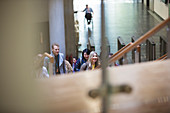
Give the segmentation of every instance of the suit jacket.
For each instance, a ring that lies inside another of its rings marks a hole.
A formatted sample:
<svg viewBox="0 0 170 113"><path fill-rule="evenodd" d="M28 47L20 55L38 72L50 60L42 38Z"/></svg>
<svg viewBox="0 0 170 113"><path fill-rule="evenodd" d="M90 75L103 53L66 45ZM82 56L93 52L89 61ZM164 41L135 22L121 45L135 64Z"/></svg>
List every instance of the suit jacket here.
<svg viewBox="0 0 170 113"><path fill-rule="evenodd" d="M65 61L64 56L64 54L63 53L59 53L59 64L60 74L62 74L66 73L66 68L65 63L64 59ZM49 72L49 61L50 61L48 57L45 57L44 60L44 65L47 69ZM56 75L56 71L55 67L56 61L55 60L55 56L52 52L50 55L54 57L53 70L53 75Z"/></svg>

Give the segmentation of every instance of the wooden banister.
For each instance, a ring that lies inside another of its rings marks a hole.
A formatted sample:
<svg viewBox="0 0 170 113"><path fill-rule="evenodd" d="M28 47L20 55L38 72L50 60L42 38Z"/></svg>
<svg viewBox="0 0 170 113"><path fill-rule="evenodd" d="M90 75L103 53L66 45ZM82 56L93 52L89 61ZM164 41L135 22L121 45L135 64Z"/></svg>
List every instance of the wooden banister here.
<svg viewBox="0 0 170 113"><path fill-rule="evenodd" d="M120 58L126 53L133 49L134 48L138 45L140 44L148 38L150 37L157 32L162 28L166 26L170 21L170 18L167 19L152 29L142 36L137 40L129 46L115 56L109 60L109 63L114 62Z"/></svg>
<svg viewBox="0 0 170 113"><path fill-rule="evenodd" d="M166 56L159 61L162 61L164 60L167 59L167 56Z"/></svg>
<svg viewBox="0 0 170 113"><path fill-rule="evenodd" d="M157 59L156 61L159 61L165 58L166 60L167 56L167 52L166 54Z"/></svg>
<svg viewBox="0 0 170 113"><path fill-rule="evenodd" d="M45 52L43 55L49 58L51 63L54 63L54 59L53 56L52 56L49 54Z"/></svg>
<svg viewBox="0 0 170 113"><path fill-rule="evenodd" d="M110 58L111 59L122 51L126 48L132 44L132 42L130 42L130 43L123 47L118 51L111 56ZM102 66L100 65L99 65L95 68L98 69ZM109 59L109 65L111 62Z"/></svg>
<svg viewBox="0 0 170 113"><path fill-rule="evenodd" d="M130 42L130 43L123 47L118 51L111 56L110 58L112 58L118 54L126 48L132 44L132 42Z"/></svg>

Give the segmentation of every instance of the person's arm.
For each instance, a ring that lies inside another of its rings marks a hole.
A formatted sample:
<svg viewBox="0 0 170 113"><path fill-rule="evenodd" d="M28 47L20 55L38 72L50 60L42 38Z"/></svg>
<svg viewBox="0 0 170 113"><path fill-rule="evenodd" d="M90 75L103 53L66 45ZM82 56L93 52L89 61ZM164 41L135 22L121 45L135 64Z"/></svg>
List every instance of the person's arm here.
<svg viewBox="0 0 170 113"><path fill-rule="evenodd" d="M68 61L68 67L70 72L73 72L73 69L70 63Z"/></svg>
<svg viewBox="0 0 170 113"><path fill-rule="evenodd" d="M49 67L48 69L49 65L49 59L50 58L46 57L44 59L44 66L47 70L49 73Z"/></svg>
<svg viewBox="0 0 170 113"><path fill-rule="evenodd" d="M80 62L80 57L76 62L75 69L76 71L80 71L80 67L81 63Z"/></svg>
<svg viewBox="0 0 170 113"><path fill-rule="evenodd" d="M64 59L63 62L63 69L64 73L68 73L66 71L66 65Z"/></svg>
<svg viewBox="0 0 170 113"><path fill-rule="evenodd" d="M43 66L43 71L42 69L43 73L43 77L45 77L49 78L49 75L47 70L46 67Z"/></svg>
<svg viewBox="0 0 170 113"><path fill-rule="evenodd" d="M80 71L85 71L87 67L87 63L83 63L80 69Z"/></svg>
<svg viewBox="0 0 170 113"><path fill-rule="evenodd" d="M64 54L62 54L63 62L63 69L64 73L68 73L66 71L66 66Z"/></svg>
<svg viewBox="0 0 170 113"><path fill-rule="evenodd" d="M86 8L85 8L82 12L86 11Z"/></svg>
<svg viewBox="0 0 170 113"><path fill-rule="evenodd" d="M91 7L90 9L93 14L95 13L93 11Z"/></svg>

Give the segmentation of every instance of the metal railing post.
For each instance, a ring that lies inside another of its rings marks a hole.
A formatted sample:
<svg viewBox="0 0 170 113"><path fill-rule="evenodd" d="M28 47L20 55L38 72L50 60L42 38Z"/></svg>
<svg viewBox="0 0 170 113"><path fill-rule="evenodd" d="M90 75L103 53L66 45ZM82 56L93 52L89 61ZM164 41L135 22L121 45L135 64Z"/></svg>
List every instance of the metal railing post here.
<svg viewBox="0 0 170 113"><path fill-rule="evenodd" d="M141 62L141 44L136 47L137 48L132 49L132 59L133 63L137 63ZM131 40L133 44L136 40L135 38L137 38L133 36L132 38L131 36Z"/></svg>
<svg viewBox="0 0 170 113"><path fill-rule="evenodd" d="M160 36L160 57L167 53L167 42L164 38Z"/></svg>
<svg viewBox="0 0 170 113"><path fill-rule="evenodd" d="M146 42L146 59L147 61L151 61L156 59L156 45L152 39L147 39Z"/></svg>
<svg viewBox="0 0 170 113"><path fill-rule="evenodd" d="M150 53L150 57L151 55L150 60L155 60L156 58L156 45L157 44L153 43L151 45L150 51L151 49Z"/></svg>
<svg viewBox="0 0 170 113"><path fill-rule="evenodd" d="M123 62L123 65L128 64L127 54L124 54L122 62Z"/></svg>
<svg viewBox="0 0 170 113"><path fill-rule="evenodd" d="M122 38L119 36L117 39L118 47L118 51L125 46L125 44ZM119 59L119 64L122 65L123 65L123 57Z"/></svg>
<svg viewBox="0 0 170 113"><path fill-rule="evenodd" d="M139 45L138 45L135 51L135 63L139 63L140 61L140 49L141 49Z"/></svg>

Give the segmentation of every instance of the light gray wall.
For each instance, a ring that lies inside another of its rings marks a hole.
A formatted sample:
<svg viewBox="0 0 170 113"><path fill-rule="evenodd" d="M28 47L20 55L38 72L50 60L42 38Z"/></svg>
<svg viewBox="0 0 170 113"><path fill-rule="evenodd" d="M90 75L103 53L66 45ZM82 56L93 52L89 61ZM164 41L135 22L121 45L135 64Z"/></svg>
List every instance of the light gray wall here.
<svg viewBox="0 0 170 113"><path fill-rule="evenodd" d="M154 3L154 10L158 15L164 19L167 19L169 16L169 9L168 5L165 4L159 0L155 0Z"/></svg>
<svg viewBox="0 0 170 113"><path fill-rule="evenodd" d="M66 53L67 55L71 55L71 53L74 57L75 56L77 55L76 46L75 34L74 21L74 17L73 4L73 0L64 0L64 10L65 26L65 35L66 41L65 39L66 43Z"/></svg>
<svg viewBox="0 0 170 113"><path fill-rule="evenodd" d="M149 9L153 11L159 15L159 16L165 20L166 19L169 17L169 9L168 5L167 5L162 2L160 1L162 0L149 0ZM144 0L144 5L147 5L147 0Z"/></svg>
<svg viewBox="0 0 170 113"><path fill-rule="evenodd" d="M146 5L146 0L144 0L144 5Z"/></svg>
<svg viewBox="0 0 170 113"><path fill-rule="evenodd" d="M150 0L150 1L149 5L150 3L149 9L152 11L154 11L154 0Z"/></svg>
<svg viewBox="0 0 170 113"><path fill-rule="evenodd" d="M51 49L51 45L54 43L58 43L60 46L60 52L64 53L64 54L66 53L65 38L64 17L64 4L63 0L49 0L49 20L50 36L50 47Z"/></svg>
<svg viewBox="0 0 170 113"><path fill-rule="evenodd" d="M36 44L36 48L34 50L36 54L43 54L45 52L50 52L49 37L49 5L48 0L31 0L28 2L29 8L29 12L31 12L31 18L34 19L35 23L35 25L34 25L36 30L35 35L35 39L34 43Z"/></svg>

